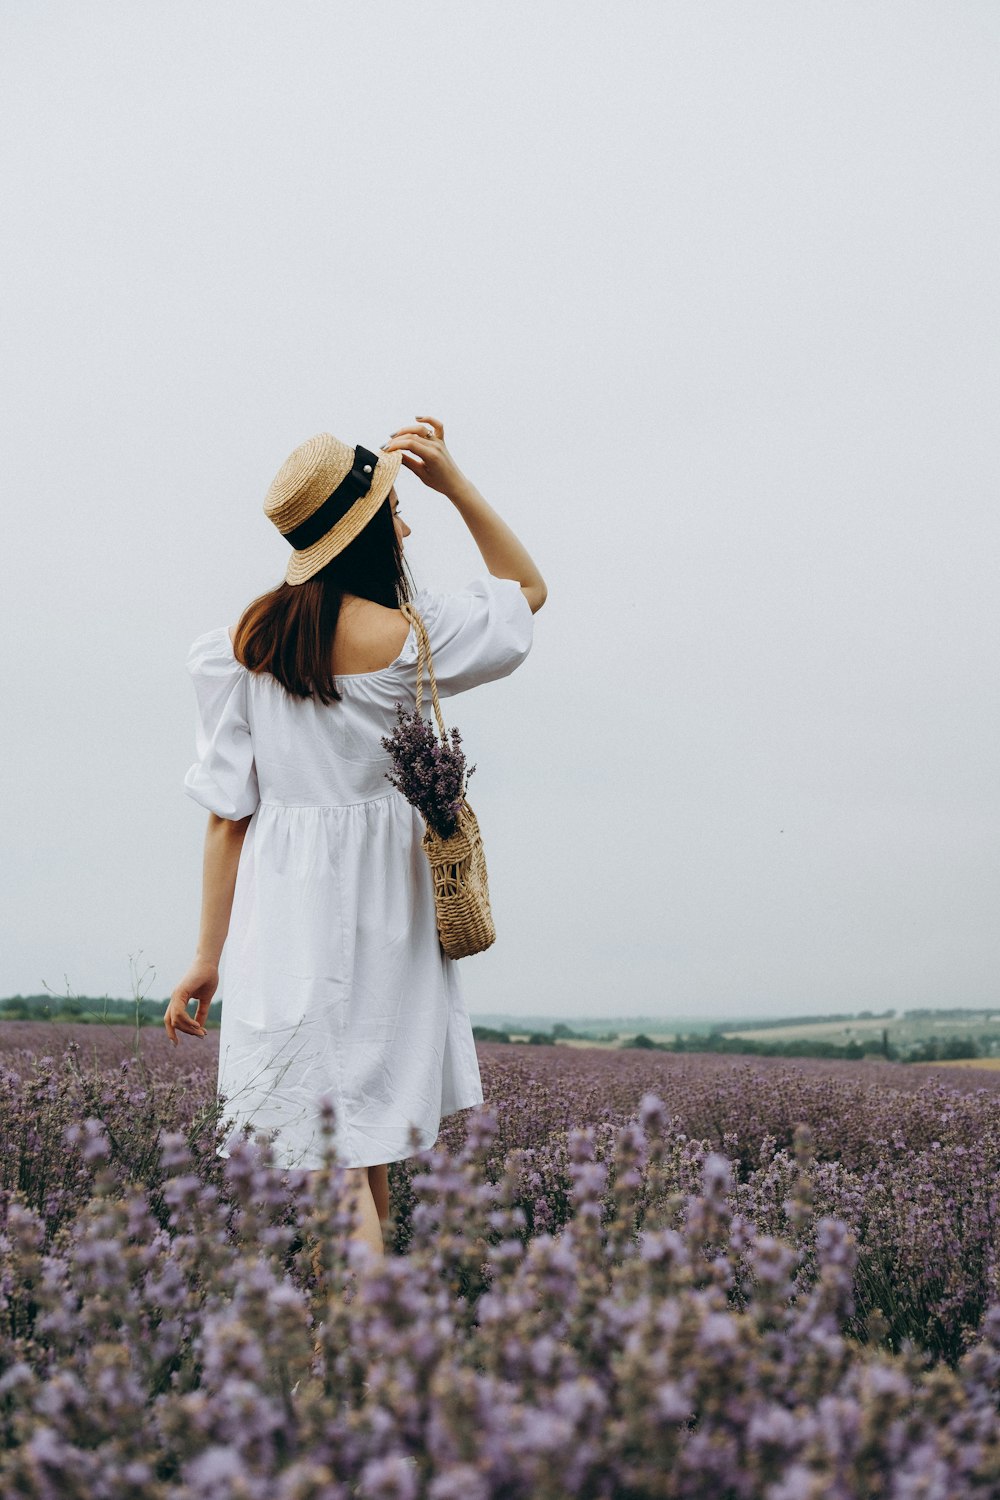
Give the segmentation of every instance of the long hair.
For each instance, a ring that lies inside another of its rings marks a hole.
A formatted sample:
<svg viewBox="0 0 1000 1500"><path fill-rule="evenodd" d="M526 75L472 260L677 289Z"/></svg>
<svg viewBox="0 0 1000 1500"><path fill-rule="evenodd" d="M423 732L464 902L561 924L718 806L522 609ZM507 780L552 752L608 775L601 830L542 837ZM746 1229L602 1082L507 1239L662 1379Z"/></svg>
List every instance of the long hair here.
<svg viewBox="0 0 1000 1500"><path fill-rule="evenodd" d="M412 583L393 524L389 496L349 545L314 575L297 586L285 582L251 602L244 611L236 629L233 647L235 658L253 672L270 672L293 696L314 697L325 704L341 700L332 668L332 649L343 596L346 592L393 609L412 598Z"/></svg>

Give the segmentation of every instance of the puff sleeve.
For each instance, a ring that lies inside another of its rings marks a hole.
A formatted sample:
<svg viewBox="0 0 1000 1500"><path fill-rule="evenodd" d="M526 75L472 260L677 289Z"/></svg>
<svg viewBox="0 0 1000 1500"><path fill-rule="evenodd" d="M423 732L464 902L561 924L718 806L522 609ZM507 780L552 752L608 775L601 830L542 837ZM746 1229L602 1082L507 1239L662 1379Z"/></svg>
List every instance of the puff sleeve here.
<svg viewBox="0 0 1000 1500"><path fill-rule="evenodd" d="M425 622L431 649L439 695L452 696L479 684L510 675L529 653L533 637L533 614L517 581L486 576L475 579L464 589L454 593L419 592L413 602ZM411 632L407 650L407 659L417 662L416 636Z"/></svg>
<svg viewBox="0 0 1000 1500"><path fill-rule="evenodd" d="M226 628L197 638L190 650L185 664L194 684L197 699L196 746L197 758L184 777L185 792L201 805L224 819L239 820L255 812L260 800L248 714L247 693L247 670L233 656Z"/></svg>

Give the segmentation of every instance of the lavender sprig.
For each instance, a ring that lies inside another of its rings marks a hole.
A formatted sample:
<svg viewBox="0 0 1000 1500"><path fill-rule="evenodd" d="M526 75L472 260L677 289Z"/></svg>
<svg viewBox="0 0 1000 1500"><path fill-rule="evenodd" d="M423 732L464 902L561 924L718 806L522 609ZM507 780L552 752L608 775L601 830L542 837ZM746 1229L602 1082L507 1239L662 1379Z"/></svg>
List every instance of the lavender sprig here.
<svg viewBox="0 0 1000 1500"><path fill-rule="evenodd" d="M447 838L454 834L468 779L476 769L475 765L467 769L459 730L454 726L450 732L450 744L439 741L431 724L418 712L407 713L402 703L396 702L396 726L391 735L382 737L381 744L392 756L395 774L386 771L387 778L422 815L428 825L439 838Z"/></svg>

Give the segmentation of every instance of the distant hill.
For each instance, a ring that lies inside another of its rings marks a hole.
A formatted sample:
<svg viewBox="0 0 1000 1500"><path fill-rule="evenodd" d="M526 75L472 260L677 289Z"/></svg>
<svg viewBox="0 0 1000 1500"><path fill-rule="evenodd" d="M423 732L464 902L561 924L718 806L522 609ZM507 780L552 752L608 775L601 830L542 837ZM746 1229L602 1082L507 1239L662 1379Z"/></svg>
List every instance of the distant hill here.
<svg viewBox="0 0 1000 1500"><path fill-rule="evenodd" d="M675 1016L652 1016L646 1015L587 1017L546 1013L518 1014L502 1012L469 1012L473 1024L495 1029L525 1033L537 1031L549 1031L555 1026L567 1026L575 1035L591 1035L613 1031L624 1033L642 1031L671 1035L680 1025L689 1030L701 1028L708 1030L720 1023L706 1022L701 1018L679 1018Z"/></svg>

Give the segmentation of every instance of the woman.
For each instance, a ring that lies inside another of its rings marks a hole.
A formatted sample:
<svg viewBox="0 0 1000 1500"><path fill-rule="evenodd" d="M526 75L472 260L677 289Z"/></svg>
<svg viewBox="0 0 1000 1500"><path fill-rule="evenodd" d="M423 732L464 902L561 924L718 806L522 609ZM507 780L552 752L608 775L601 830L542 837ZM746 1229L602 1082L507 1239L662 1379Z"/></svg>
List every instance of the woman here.
<svg viewBox="0 0 1000 1500"><path fill-rule="evenodd" d="M388 1163L411 1154L410 1127L416 1125L422 1150L434 1145L443 1115L484 1102L477 1056L455 964L439 946L422 817L385 778L391 760L379 741L395 727L395 705L415 706L417 641L398 605L411 599L427 629L441 697L511 673L527 655L547 587L523 545L456 465L435 418L419 417L375 452L320 433L296 449L276 474L264 510L293 549L282 585L248 605L236 627L211 631L194 642L187 661L198 699L197 760L185 777L186 792L208 809L200 933L194 962L173 992L163 1021L169 1038L203 1035L226 944L218 1085L237 1121L274 1134L275 1159L284 1167L320 1168L319 1095L333 1102L336 1151L358 1199L360 1239L383 1254L382 1223L389 1214ZM401 464L451 501L478 545L487 573L458 593L413 592L404 569L403 539L410 534L393 485Z"/></svg>

